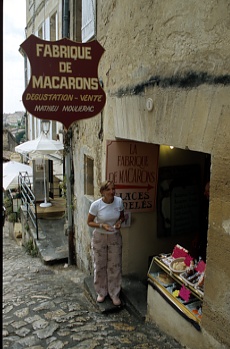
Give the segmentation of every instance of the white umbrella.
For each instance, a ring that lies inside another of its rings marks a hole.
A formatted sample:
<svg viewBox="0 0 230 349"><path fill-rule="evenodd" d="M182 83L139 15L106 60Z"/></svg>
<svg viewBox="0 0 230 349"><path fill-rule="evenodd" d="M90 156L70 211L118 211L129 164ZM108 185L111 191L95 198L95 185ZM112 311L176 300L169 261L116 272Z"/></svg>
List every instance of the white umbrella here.
<svg viewBox="0 0 230 349"><path fill-rule="evenodd" d="M37 157L42 157L42 155L54 154L63 150L63 145L60 141L56 141L51 139L48 139L47 136L42 133L39 137L34 140L28 141L21 144L15 147L15 151L22 154L27 154L29 153L32 158Z"/></svg>
<svg viewBox="0 0 230 349"><path fill-rule="evenodd" d="M22 154L29 154L32 159L37 158L46 158L51 154L60 153L63 149L63 144L59 141L51 140L53 139L48 139L46 135L42 133L39 137L34 140L25 142L15 147L15 151ZM40 204L41 207L47 207L52 206L50 205L52 204L47 202L46 186L45 169L45 164L44 167L44 190L45 194L44 203Z"/></svg>
<svg viewBox="0 0 230 349"><path fill-rule="evenodd" d="M5 163L3 163L3 189L6 190L10 189L14 189L18 187L18 177L20 172L27 172L29 176L32 176L33 170L32 172L32 167L28 165L14 161L9 161Z"/></svg>

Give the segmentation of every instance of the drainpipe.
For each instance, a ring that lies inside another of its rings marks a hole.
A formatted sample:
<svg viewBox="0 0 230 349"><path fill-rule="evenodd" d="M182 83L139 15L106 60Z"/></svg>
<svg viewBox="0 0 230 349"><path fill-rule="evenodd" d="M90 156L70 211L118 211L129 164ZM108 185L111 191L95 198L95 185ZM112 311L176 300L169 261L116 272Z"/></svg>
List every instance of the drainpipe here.
<svg viewBox="0 0 230 349"><path fill-rule="evenodd" d="M73 266L74 262L74 242L73 219L71 205L72 192L71 187L72 183L71 182L71 157L70 153L71 149L71 142L72 134L70 128L65 134L65 139L64 143L65 149L65 164L66 182L67 190L66 194L67 206L68 231L68 264ZM69 0L63 0L63 5L62 34L63 38L69 38Z"/></svg>
<svg viewBox="0 0 230 349"><path fill-rule="evenodd" d="M66 182L66 186L67 190L66 191L67 209L68 231L68 264L73 266L74 262L74 233L73 224L72 207L71 209L72 201L72 192L71 187L72 183L71 178L72 178L71 173L71 155L70 153L71 149L72 129L70 128L65 134L65 143L64 141L65 149L65 164Z"/></svg>
<svg viewBox="0 0 230 349"><path fill-rule="evenodd" d="M63 13L62 30L62 34L63 38L69 38L69 0L63 0Z"/></svg>
<svg viewBox="0 0 230 349"><path fill-rule="evenodd" d="M27 63L27 58L25 54L24 56L24 75L25 87L25 91L26 89L28 84L28 80ZM25 120L25 133L26 137L25 140L26 142L29 138L28 131L28 116L27 109L24 114Z"/></svg>

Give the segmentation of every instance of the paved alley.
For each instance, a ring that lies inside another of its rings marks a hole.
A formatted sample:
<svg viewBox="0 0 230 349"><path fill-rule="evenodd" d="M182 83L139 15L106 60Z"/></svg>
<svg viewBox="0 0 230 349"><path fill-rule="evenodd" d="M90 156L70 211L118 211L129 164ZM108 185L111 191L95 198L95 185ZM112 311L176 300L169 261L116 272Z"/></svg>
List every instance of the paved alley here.
<svg viewBox="0 0 230 349"><path fill-rule="evenodd" d="M101 348L112 349L138 348L143 349L147 348L156 349L179 349L183 347L167 336L152 325L143 322L128 312L126 308L115 312L104 314L100 312L98 307L88 296L84 286L85 275L74 266L67 266L63 264L49 265L43 264L40 258L34 258L27 254L24 248L18 245L9 235L6 224L3 233L3 348L18 349L22 348L39 349L59 349L63 348L70 349L97 349Z"/></svg>

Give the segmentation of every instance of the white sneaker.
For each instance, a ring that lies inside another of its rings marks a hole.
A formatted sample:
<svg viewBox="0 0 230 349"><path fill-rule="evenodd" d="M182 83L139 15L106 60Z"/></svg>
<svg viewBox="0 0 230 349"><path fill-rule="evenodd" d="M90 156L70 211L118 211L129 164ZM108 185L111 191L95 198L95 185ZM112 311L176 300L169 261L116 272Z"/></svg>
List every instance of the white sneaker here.
<svg viewBox="0 0 230 349"><path fill-rule="evenodd" d="M117 306L121 305L121 301L118 296L116 296L112 298L112 301L115 306Z"/></svg>
<svg viewBox="0 0 230 349"><path fill-rule="evenodd" d="M105 298L106 297L98 295L97 298L97 302L101 303L104 302Z"/></svg>

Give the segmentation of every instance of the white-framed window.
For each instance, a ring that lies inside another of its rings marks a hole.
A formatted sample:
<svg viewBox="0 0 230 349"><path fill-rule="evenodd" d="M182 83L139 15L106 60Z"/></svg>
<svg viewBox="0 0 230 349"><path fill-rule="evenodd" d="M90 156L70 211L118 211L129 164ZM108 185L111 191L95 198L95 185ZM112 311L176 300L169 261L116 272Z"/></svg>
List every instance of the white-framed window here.
<svg viewBox="0 0 230 349"><path fill-rule="evenodd" d="M45 22L44 35L44 40L45 40L49 41L50 39L50 18L48 18L50 17L46 18Z"/></svg>
<svg viewBox="0 0 230 349"><path fill-rule="evenodd" d="M50 18L50 41L56 41L57 39L57 12L55 12Z"/></svg>
<svg viewBox="0 0 230 349"><path fill-rule="evenodd" d="M82 42L86 42L96 36L96 0L82 0Z"/></svg>
<svg viewBox="0 0 230 349"><path fill-rule="evenodd" d="M41 24L38 29L35 33L36 36L43 40L45 40L49 41L50 39L50 19L48 16Z"/></svg>
<svg viewBox="0 0 230 349"><path fill-rule="evenodd" d="M43 34L43 29L44 31L43 25L41 25L38 30L37 33L37 35L35 36L37 36L41 39L43 39L44 35Z"/></svg>

